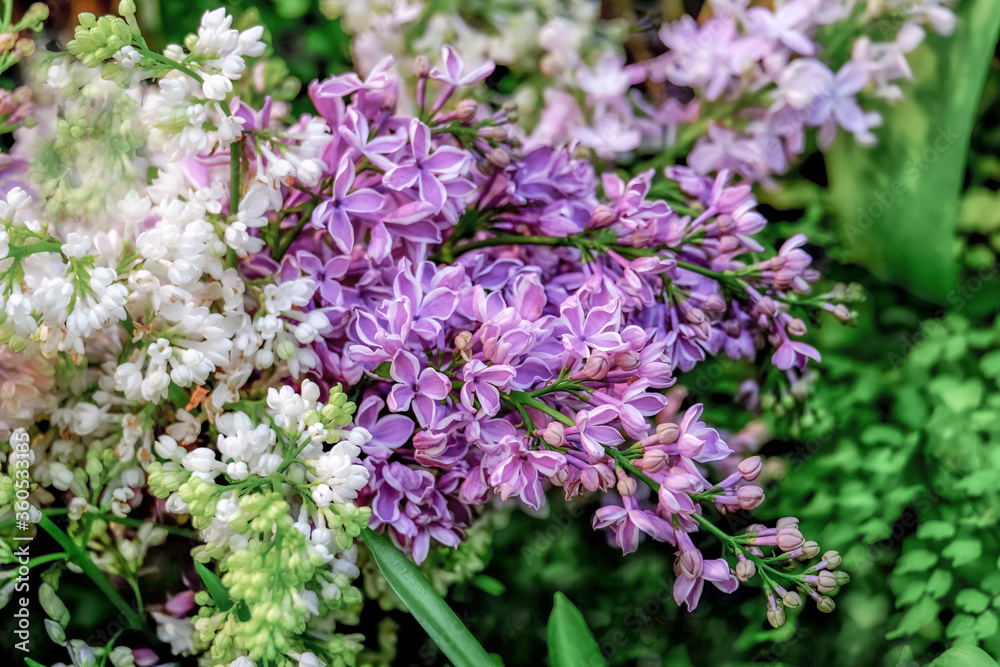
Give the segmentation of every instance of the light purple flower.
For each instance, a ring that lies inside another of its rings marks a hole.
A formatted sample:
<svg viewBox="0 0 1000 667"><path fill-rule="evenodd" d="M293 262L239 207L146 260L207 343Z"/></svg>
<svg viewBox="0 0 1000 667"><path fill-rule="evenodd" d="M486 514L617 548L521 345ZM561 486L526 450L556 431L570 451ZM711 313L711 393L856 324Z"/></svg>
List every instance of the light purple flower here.
<svg viewBox="0 0 1000 667"><path fill-rule="evenodd" d="M416 119L410 121L409 130L412 157L407 158L397 166L387 172L383 180L385 185L395 190L402 190L417 184L421 200L431 205L436 213L441 210L449 194L446 185L462 178L471 161L470 155L461 149L449 146L442 146L432 151L432 138L430 128Z"/></svg>
<svg viewBox="0 0 1000 667"><path fill-rule="evenodd" d="M616 543L623 551L624 556L637 550L641 532L645 533L657 541L674 543L673 529L669 523L649 510L642 510L633 496L622 496L624 507L610 506L601 507L596 511L593 523L594 529L610 527L614 533Z"/></svg>
<svg viewBox="0 0 1000 667"><path fill-rule="evenodd" d="M476 415L495 416L500 410L500 391L505 391L515 375L515 370L507 365L498 365L488 366L480 360L474 359L463 365L461 372L461 378L464 382L460 392L461 403L470 411L476 411L475 400L479 402L480 408Z"/></svg>
<svg viewBox="0 0 1000 667"><path fill-rule="evenodd" d="M382 207L384 197L373 189L362 189L349 193L355 179L355 170L354 163L347 155L342 159L333 183L333 197L322 201L313 212L312 223L314 227L327 229L337 247L344 253L352 253L355 237L354 227L348 214L370 214Z"/></svg>
<svg viewBox="0 0 1000 667"><path fill-rule="evenodd" d="M394 412L404 412L409 409L411 404L421 426L426 426L433 418L435 402L444 400L451 391L452 383L444 374L430 367L421 369L419 360L412 354L404 350L395 356L390 367L390 375L396 383L390 392L387 402L389 409Z"/></svg>

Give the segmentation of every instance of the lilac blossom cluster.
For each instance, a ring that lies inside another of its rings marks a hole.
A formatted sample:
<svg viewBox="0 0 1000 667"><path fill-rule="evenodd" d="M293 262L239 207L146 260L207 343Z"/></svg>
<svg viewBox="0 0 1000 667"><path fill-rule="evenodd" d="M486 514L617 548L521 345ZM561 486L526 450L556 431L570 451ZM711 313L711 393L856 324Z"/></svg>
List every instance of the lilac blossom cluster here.
<svg viewBox="0 0 1000 667"><path fill-rule="evenodd" d="M820 147L828 147L842 129L864 146L876 143L872 130L881 124L881 114L865 107L873 100L899 101L904 94L898 82L914 78L907 57L922 42L927 26L939 34L950 34L956 21L947 0L900 0L888 2L857 2L853 0L790 0L773 7L757 6L749 0L709 0L700 22L689 16L663 24L651 49L662 54L630 65L622 54L607 51L594 63L586 62L569 37L553 32L543 45L542 69L562 85L544 90L544 108L531 140L544 145L555 140L576 140L607 160L640 153L660 153L661 160L683 158L698 174L713 174L728 170L749 181L775 187L774 175L783 173L806 151L808 131L816 131Z"/></svg>
<svg viewBox="0 0 1000 667"><path fill-rule="evenodd" d="M277 231L302 230L286 249L263 251L250 264L294 283L315 280L316 294L300 308L303 321L321 313L324 325L312 339L317 383L349 386L358 408L354 422L372 435L362 448L370 479L359 499L372 507L372 523L421 563L434 545L459 546L481 506L494 494L538 509L545 501L546 485L560 486L568 499L586 492L617 491L623 504L600 509L593 525L610 528L624 552L635 550L640 533L678 548L676 600L696 606L705 579L730 592L739 581L723 560L704 560L689 536L709 525L741 561L772 572L758 547L778 547L785 556L808 558L818 553L789 520L780 528L727 537L702 516L702 501L722 512L753 509L763 501L760 458L753 456L716 484L704 466L733 453L717 432L701 420L702 406L694 405L675 420L663 390L676 383L675 370L688 371L711 355L752 359L769 347L770 363L793 380L819 352L801 340L807 325L791 313L819 278L798 235L769 257L754 237L765 225L748 184L734 184L727 170L710 179L683 167L669 167L663 176L682 192L683 207L649 195L657 175L652 169L628 181L613 173L599 175L567 145L522 146L509 124L513 110L488 111L469 99L453 99L456 91L489 75L492 64L469 72L454 49L444 47L440 66L424 65L419 77L416 117L395 110L401 88L388 59L364 80L351 73L312 84L309 92L322 118L335 130L323 151L319 188L283 188L283 211L302 211L283 218ZM846 309L820 294L809 302L846 318ZM638 499L639 482L657 491L652 502Z"/></svg>

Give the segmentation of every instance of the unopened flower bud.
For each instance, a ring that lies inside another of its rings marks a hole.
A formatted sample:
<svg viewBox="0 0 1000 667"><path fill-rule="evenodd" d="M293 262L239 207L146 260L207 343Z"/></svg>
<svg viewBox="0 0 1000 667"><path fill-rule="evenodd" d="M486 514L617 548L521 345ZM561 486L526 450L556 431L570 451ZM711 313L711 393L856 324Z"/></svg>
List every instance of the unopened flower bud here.
<svg viewBox="0 0 1000 667"><path fill-rule="evenodd" d="M830 613L835 610L836 605L833 599L827 596L823 596L817 603L817 609L822 612L826 613Z"/></svg>
<svg viewBox="0 0 1000 667"><path fill-rule="evenodd" d="M20 38L15 44L14 50L15 54L22 58L30 57L35 51L35 44L34 40L26 38Z"/></svg>
<svg viewBox="0 0 1000 667"><path fill-rule="evenodd" d="M767 620L773 628L779 628L785 623L785 613L783 608L779 606L775 606L768 609L767 614Z"/></svg>
<svg viewBox="0 0 1000 667"><path fill-rule="evenodd" d="M119 14L124 17L127 17L135 14L136 10L136 6L133 0L121 0L119 4L118 11Z"/></svg>
<svg viewBox="0 0 1000 667"><path fill-rule="evenodd" d="M679 429L678 425L672 422L657 424L656 429L657 442L663 445L669 445L673 443L678 439L679 433Z"/></svg>
<svg viewBox="0 0 1000 667"><path fill-rule="evenodd" d="M840 566L842 559L841 555L835 550L829 550L823 554L822 559L826 562L829 569L835 569Z"/></svg>
<svg viewBox="0 0 1000 667"><path fill-rule="evenodd" d="M618 481L616 487L620 495L630 497L634 495L637 489L637 484L635 479L619 472Z"/></svg>
<svg viewBox="0 0 1000 667"><path fill-rule="evenodd" d="M612 357L615 366L618 370L631 371L639 367L641 363L640 355L636 352L632 351L625 351L627 352L615 353Z"/></svg>
<svg viewBox="0 0 1000 667"><path fill-rule="evenodd" d="M699 308L690 307L685 314L686 319L692 324L702 324L705 320L705 316L704 311Z"/></svg>
<svg viewBox="0 0 1000 667"><path fill-rule="evenodd" d="M796 517L781 517L776 523L776 527L780 528L787 526L798 526L800 520Z"/></svg>
<svg viewBox="0 0 1000 667"><path fill-rule="evenodd" d="M603 227L612 223L616 218L616 214L612 208L604 204L598 204L594 209L591 216L591 224L595 227Z"/></svg>
<svg viewBox="0 0 1000 667"><path fill-rule="evenodd" d="M587 360L582 370L586 377L593 380L600 380L606 377L610 366L609 360L607 354L601 351L597 350Z"/></svg>
<svg viewBox="0 0 1000 667"><path fill-rule="evenodd" d="M506 141L509 137L509 132L505 127L499 126L494 126L491 131L491 136L492 140L498 143L502 143Z"/></svg>
<svg viewBox="0 0 1000 667"><path fill-rule="evenodd" d="M470 123L475 119L478 108L478 104L475 100L469 99L463 99L457 104L455 112L456 113L456 117L461 123L466 124Z"/></svg>
<svg viewBox="0 0 1000 667"><path fill-rule="evenodd" d="M837 571L832 573L835 577L839 586L843 586L850 582L850 576L848 573L841 571Z"/></svg>
<svg viewBox="0 0 1000 667"><path fill-rule="evenodd" d="M696 578L701 576L703 564L703 558L700 551L696 549L690 549L681 552L677 560L677 564L680 572L692 578Z"/></svg>
<svg viewBox="0 0 1000 667"><path fill-rule="evenodd" d="M794 591L786 593L782 598L783 605L790 609L796 609L802 606L803 601L800 595Z"/></svg>
<svg viewBox="0 0 1000 667"><path fill-rule="evenodd" d="M560 447L565 446L566 442L565 435L565 426L560 422L556 421L552 421L539 433L543 440L549 445L555 447Z"/></svg>
<svg viewBox="0 0 1000 667"><path fill-rule="evenodd" d="M732 235L726 235L721 238L719 242L719 251L724 254L733 252L739 249L741 245L740 239Z"/></svg>
<svg viewBox="0 0 1000 667"><path fill-rule="evenodd" d="M762 461L760 456L752 456L741 461L737 467L743 478L747 481L753 481L758 478L762 470Z"/></svg>
<svg viewBox="0 0 1000 667"><path fill-rule="evenodd" d="M13 47L17 40L17 34L8 32L0 34L0 52L6 53L8 51Z"/></svg>
<svg viewBox="0 0 1000 667"><path fill-rule="evenodd" d="M783 551L788 552L802 547L804 543L804 539L797 527L790 526L786 526L778 529L776 536L777 540L777 546Z"/></svg>
<svg viewBox="0 0 1000 667"><path fill-rule="evenodd" d="M817 581L817 590L822 593L827 593L835 589L838 584L837 580L833 573L827 570L823 570L818 574Z"/></svg>
<svg viewBox="0 0 1000 667"><path fill-rule="evenodd" d="M644 452L643 456L637 463L639 467L648 472L656 473L661 471L667 467L668 461L668 455L661 449L648 449Z"/></svg>
<svg viewBox="0 0 1000 667"><path fill-rule="evenodd" d="M465 352L471 350L472 345L473 335L470 331L462 331L455 336L454 343L455 348L460 352Z"/></svg>
<svg viewBox="0 0 1000 667"><path fill-rule="evenodd" d="M736 494L742 509L747 510L752 510L759 506L763 503L765 495L761 487L749 485L738 488Z"/></svg>
<svg viewBox="0 0 1000 667"><path fill-rule="evenodd" d="M841 322L846 322L850 321L851 317L851 313L848 307L843 304L839 304L835 306L833 312L834 316Z"/></svg>
<svg viewBox="0 0 1000 667"><path fill-rule="evenodd" d="M712 294L704 300L703 308L709 312L718 313L725 311L726 307L725 301L719 294Z"/></svg>
<svg viewBox="0 0 1000 667"><path fill-rule="evenodd" d="M808 541L804 542L801 548L803 552L803 558L807 559L811 559L818 555L820 549L818 544L814 541Z"/></svg>
<svg viewBox="0 0 1000 667"><path fill-rule="evenodd" d="M490 152L489 159L491 164L502 169L510 165L510 155L506 148L499 146Z"/></svg>
<svg viewBox="0 0 1000 667"><path fill-rule="evenodd" d="M751 579L756 573L756 566L752 560L746 559L737 563L736 570L736 575L739 580L745 582Z"/></svg>
<svg viewBox="0 0 1000 667"><path fill-rule="evenodd" d="M418 78L423 78L428 76L431 69L431 65L428 57L424 55L418 55L414 58L413 65L413 75Z"/></svg>
<svg viewBox="0 0 1000 667"><path fill-rule="evenodd" d="M757 302L757 310L762 314L768 317L773 317L777 311L777 307L774 301L768 296L764 296Z"/></svg>
<svg viewBox="0 0 1000 667"><path fill-rule="evenodd" d="M799 318L794 318L789 323L787 329L790 335L798 337L805 335L808 330L806 324Z"/></svg>

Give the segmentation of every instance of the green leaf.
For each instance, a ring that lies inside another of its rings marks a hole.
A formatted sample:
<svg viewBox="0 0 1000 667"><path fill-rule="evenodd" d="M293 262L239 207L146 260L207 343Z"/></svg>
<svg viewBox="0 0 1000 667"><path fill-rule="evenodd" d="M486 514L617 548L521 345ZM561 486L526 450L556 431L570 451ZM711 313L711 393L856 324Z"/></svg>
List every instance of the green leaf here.
<svg viewBox="0 0 1000 667"><path fill-rule="evenodd" d="M952 560L954 565L958 567L973 561L977 559L982 553L982 546L976 539L961 539L953 542L942 550L942 555Z"/></svg>
<svg viewBox="0 0 1000 667"><path fill-rule="evenodd" d="M946 569L941 568L934 571L928 580L925 590L925 592L935 599L939 599L948 593L952 585L953 577L950 571Z"/></svg>
<svg viewBox="0 0 1000 667"><path fill-rule="evenodd" d="M229 594L228 589L219 577L200 562L195 561L195 567L205 585L207 590L214 600L220 611L227 612L234 606ZM241 601L237 607L236 614L238 619L243 622L249 621L250 617L249 610Z"/></svg>
<svg viewBox="0 0 1000 667"><path fill-rule="evenodd" d="M945 521L928 521L920 525L917 531L917 537L921 539L942 540L949 539L955 535L955 528L952 523Z"/></svg>
<svg viewBox="0 0 1000 667"><path fill-rule="evenodd" d="M384 538L366 527L362 532L362 538L387 582L432 639L456 667L482 667L495 664L493 660L473 636L455 613L432 587L406 555Z"/></svg>
<svg viewBox="0 0 1000 667"><path fill-rule="evenodd" d="M938 559L937 555L927 550L918 549L904 553L898 560L895 570L895 574L904 574L908 572L920 572L928 569L935 565Z"/></svg>
<svg viewBox="0 0 1000 667"><path fill-rule="evenodd" d="M47 667L39 662L28 657L24 657L24 662L31 667Z"/></svg>
<svg viewBox="0 0 1000 667"><path fill-rule="evenodd" d="M589 630L581 613L563 593L557 592L554 598L554 606L548 622L548 648L551 667L602 667L606 664L598 646Z"/></svg>
<svg viewBox="0 0 1000 667"><path fill-rule="evenodd" d="M904 86L905 102L883 110L883 125L875 130L879 144L873 148L860 147L846 131L826 153L830 204L835 212L847 247L845 259L866 265L880 276L901 283L916 294L940 303L954 301L959 266L952 250L971 130L1000 23L1000 4L994 0L964 0L957 8L958 24L954 35L943 37L929 34L924 44L910 55L915 82Z"/></svg>
<svg viewBox="0 0 1000 667"><path fill-rule="evenodd" d="M997 667L998 663L994 660L984 651L975 646L967 645L956 646L948 650L932 662L928 667Z"/></svg>
<svg viewBox="0 0 1000 667"><path fill-rule="evenodd" d="M940 605L932 599L925 597L915 605L909 608L903 615L896 629L890 632L885 636L889 639L913 635L920 631L923 627L935 621L940 610Z"/></svg>
<svg viewBox="0 0 1000 667"><path fill-rule="evenodd" d="M976 614L983 612L989 606L990 600L986 594L976 589L970 588L960 591L956 597L956 604L965 611Z"/></svg>

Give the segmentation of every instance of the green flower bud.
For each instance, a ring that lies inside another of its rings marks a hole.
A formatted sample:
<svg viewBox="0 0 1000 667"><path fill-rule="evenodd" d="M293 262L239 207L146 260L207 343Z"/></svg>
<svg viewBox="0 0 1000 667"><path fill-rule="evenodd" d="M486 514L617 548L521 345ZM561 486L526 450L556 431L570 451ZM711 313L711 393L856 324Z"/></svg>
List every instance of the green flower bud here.
<svg viewBox="0 0 1000 667"><path fill-rule="evenodd" d="M39 601L43 609L48 616L64 627L68 624L70 617L68 610L56 593L52 586L47 583L43 583L39 589Z"/></svg>
<svg viewBox="0 0 1000 667"><path fill-rule="evenodd" d="M64 644L66 640L65 632L62 625L51 619L45 619L43 624L48 635L53 642L60 645Z"/></svg>

